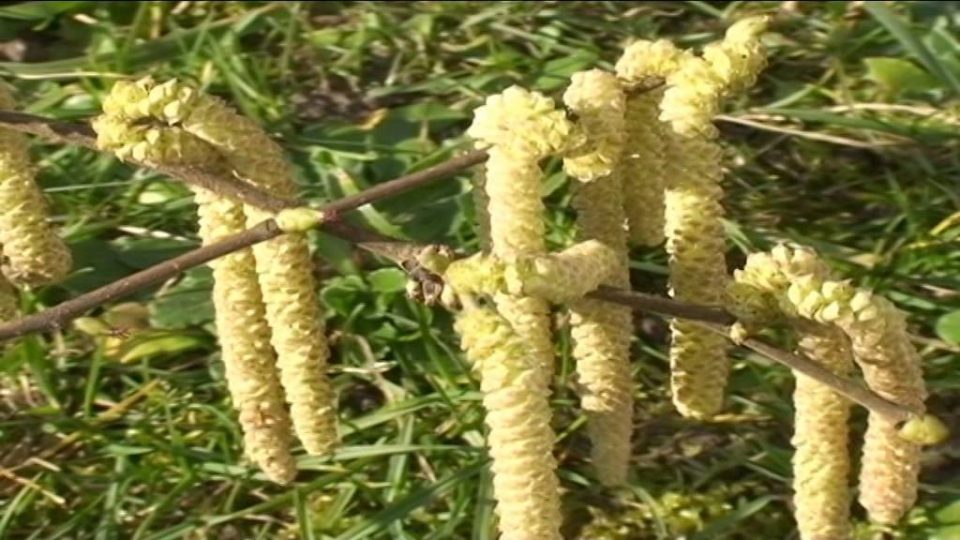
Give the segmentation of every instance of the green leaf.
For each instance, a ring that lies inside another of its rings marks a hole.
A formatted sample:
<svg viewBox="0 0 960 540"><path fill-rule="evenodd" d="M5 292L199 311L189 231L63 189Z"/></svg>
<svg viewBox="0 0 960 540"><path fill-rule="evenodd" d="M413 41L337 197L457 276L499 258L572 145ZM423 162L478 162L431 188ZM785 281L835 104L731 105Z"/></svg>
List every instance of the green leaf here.
<svg viewBox="0 0 960 540"><path fill-rule="evenodd" d="M381 293L394 293L404 291L406 286L407 278L406 274L402 271L396 268L384 268L369 273L367 277L374 291Z"/></svg>
<svg viewBox="0 0 960 540"><path fill-rule="evenodd" d="M891 33L901 44L906 51L918 59L930 73L934 74L946 85L952 89L954 93L960 93L960 79L941 64L936 56L913 33L906 22L885 4L881 2L864 2L864 9Z"/></svg>
<svg viewBox="0 0 960 540"><path fill-rule="evenodd" d="M863 59L867 69L867 77L877 83L891 97L895 97L905 92L924 92L937 87L937 80L924 70L909 61L897 58L878 57Z"/></svg>
<svg viewBox="0 0 960 540"><path fill-rule="evenodd" d="M934 514L937 521L946 524L953 524L955 523L960 524L960 500L956 500L942 507Z"/></svg>
<svg viewBox="0 0 960 540"><path fill-rule="evenodd" d="M940 528L933 531L928 538L930 540L960 540L960 525L952 525Z"/></svg>
<svg viewBox="0 0 960 540"><path fill-rule="evenodd" d="M212 271L207 267L199 267L190 270L185 275L176 285L167 289L152 302L151 308L153 325L159 328L173 329L201 325L213 320L214 312L211 295L211 291L213 284Z"/></svg>
<svg viewBox="0 0 960 540"><path fill-rule="evenodd" d="M95 2L85 1L34 1L32 2L25 2L9 6L0 7L0 19L33 20L43 20L61 13L87 7Z"/></svg>
<svg viewBox="0 0 960 540"><path fill-rule="evenodd" d="M205 340L195 336L180 334L169 334L151 335L147 334L144 338L139 335L133 338L131 344L124 346L124 354L118 359L122 363L128 363L143 359L164 355L171 356L206 346Z"/></svg>
<svg viewBox="0 0 960 540"><path fill-rule="evenodd" d="M936 321L935 330L938 336L943 340L952 344L960 344L960 310L956 310L942 316Z"/></svg>

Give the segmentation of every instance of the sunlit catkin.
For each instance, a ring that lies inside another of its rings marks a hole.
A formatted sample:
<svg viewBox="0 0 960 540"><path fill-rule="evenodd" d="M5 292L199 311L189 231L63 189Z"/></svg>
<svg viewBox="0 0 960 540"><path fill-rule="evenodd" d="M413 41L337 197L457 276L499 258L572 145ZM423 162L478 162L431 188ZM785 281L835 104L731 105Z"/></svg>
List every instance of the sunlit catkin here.
<svg viewBox="0 0 960 540"><path fill-rule="evenodd" d="M630 362L630 340L633 332L631 310L590 299L580 299L570 305L571 328L582 407L588 418L587 428L591 443L592 460L599 480L606 485L620 485L626 480L631 450L633 401ZM626 101L620 82L611 74L597 70L575 73L564 96L565 104L577 115L588 141L602 141L585 157L565 159L566 171L582 182L576 186L574 206L577 211L578 238L585 241L598 241L608 246L612 255L612 271L603 284L630 288L622 179L624 170L619 166L624 146L624 129Z"/></svg>
<svg viewBox="0 0 960 540"><path fill-rule="evenodd" d="M754 58L742 59L741 54L763 55L763 48L751 46L764 26L747 21L733 25L722 43L709 46L711 56L703 58L685 54L680 60L678 67L666 76L667 87L660 105L660 119L672 125L666 137L666 160L677 165L666 182L665 201L665 230L670 261L670 286L672 296L680 300L715 305L722 303L727 280L720 182L722 176L720 148L712 139L717 133L711 122L719 109L719 99L735 89L741 89L754 79L763 62ZM685 321L673 320L672 325L671 380L674 403L682 415L694 417L709 417L721 410L729 366L727 357L728 345L723 338ZM730 57L723 61L722 54Z"/></svg>
<svg viewBox="0 0 960 540"><path fill-rule="evenodd" d="M323 315L312 270L312 264L306 234L293 233L253 246L258 272L283 384L290 406L295 429L306 450L313 454L329 453L338 442L336 402L335 395L325 372L329 354ZM210 97L184 121L184 128L217 147L239 175L276 196L291 198L297 194L290 167L285 159L281 148L252 121L237 114L220 101ZM272 213L246 205L247 225L252 226L271 217Z"/></svg>
<svg viewBox="0 0 960 540"><path fill-rule="evenodd" d="M849 401L821 383L795 371L796 385L793 396L795 414L793 472L794 505L797 525L802 540L843 540L851 536L849 509L851 496L849 484L850 467L848 446L849 436L848 422L850 409ZM794 329L800 337L798 351L838 375L845 376L852 371L853 359L849 338L837 328L808 323L795 325Z"/></svg>
<svg viewBox="0 0 960 540"><path fill-rule="evenodd" d="M659 104L664 91L655 85L662 84L662 80L678 68L682 59L690 54L682 51L666 40L650 41L640 40L627 47L616 65L617 74L632 95L627 97L625 107L626 142L619 168L623 189L623 204L629 225L629 238L632 245L655 246L664 241L664 196L665 180L671 175L677 164L666 160L664 139L669 135L667 126L659 120Z"/></svg>
<svg viewBox="0 0 960 540"><path fill-rule="evenodd" d="M562 517L560 512L559 485L555 473L556 461L552 454L555 436L550 426L551 414L547 395L543 388L540 361L532 355L523 337L514 331L509 322L489 308L469 308L458 315L456 326L462 345L480 380L486 414L485 420L489 429L488 442L492 464L494 493L502 540L559 540Z"/></svg>
<svg viewBox="0 0 960 540"><path fill-rule="evenodd" d="M244 452L273 481L285 484L296 476L296 465L291 452L293 433L277 371L274 353L269 343L270 336L251 249L242 249L212 261L214 281L213 294L217 328L226 380L244 437ZM104 102L104 114L93 122L100 147L116 152L119 157L147 164L176 164L228 170L220 157L212 147L177 127L146 127L137 122L149 114L145 107L152 84L147 82L118 82ZM204 190L196 189L196 199L200 221L200 237L208 244L246 229L246 224L241 205Z"/></svg>
<svg viewBox="0 0 960 540"><path fill-rule="evenodd" d="M548 155L569 148L573 127L563 112L557 108L552 100L540 94L514 86L501 93L488 97L485 104L475 110L474 120L467 133L477 141L477 145L488 149L489 156L486 165L485 189L489 200L488 207L492 253L508 264L521 256L545 253L544 206L540 196L542 176L538 161ZM541 299L500 293L496 298L497 307L527 344L541 365L545 385L553 373L553 347L547 303Z"/></svg>
<svg viewBox="0 0 960 540"><path fill-rule="evenodd" d="M296 432L307 451L314 454L329 453L338 441L335 396L325 372L329 354L320 302L318 298L306 235L293 232L256 245L253 249L267 320L271 328L271 342L277 354L277 363ZM179 127L215 148L232 171L242 178L276 196L291 198L297 190L281 148L254 122L238 114L219 99L205 95L174 81L150 87L146 102L141 108L157 119ZM248 227L273 217L273 213L246 205L244 210Z"/></svg>
<svg viewBox="0 0 960 540"><path fill-rule="evenodd" d="M926 393L920 356L909 339L903 313L887 300L863 289L857 289L847 282L832 279L822 270L805 273L797 272L797 266L783 266L782 261L804 261L800 266L823 268L810 250L798 250L794 252L781 246L768 255L758 254L749 256L745 270L755 267L771 267L770 261L780 261L780 276L774 277L775 272L762 271L757 274L781 288L781 302L785 311L806 319L840 328L850 339L855 359L870 389L887 399L908 407L919 414L923 413ZM902 437L895 422L875 412L870 412L862 457L859 499L872 521L887 524L896 523L915 503L919 470L920 444Z"/></svg>
<svg viewBox="0 0 960 540"><path fill-rule="evenodd" d="M23 285L41 285L53 283L65 277L72 266L72 258L69 249L48 222L48 204L35 180L35 168L29 154L29 143L24 135L8 129L0 129L0 243L3 247L1 268L3 272L10 281ZM15 102L9 88L0 82L0 109L15 109Z"/></svg>

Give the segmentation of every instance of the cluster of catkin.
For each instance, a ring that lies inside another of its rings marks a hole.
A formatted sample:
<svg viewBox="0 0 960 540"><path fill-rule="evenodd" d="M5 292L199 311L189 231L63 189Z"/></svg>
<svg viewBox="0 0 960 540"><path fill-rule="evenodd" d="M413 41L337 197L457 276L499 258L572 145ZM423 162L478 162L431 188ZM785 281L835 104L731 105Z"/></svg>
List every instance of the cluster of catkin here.
<svg viewBox="0 0 960 540"><path fill-rule="evenodd" d="M654 246L666 239L671 258L672 295L684 300L722 306L729 277L724 264L719 152L711 122L723 97L750 85L765 62L759 38L767 20L753 17L733 25L722 42L707 46L700 57L664 41L639 41L630 46L616 65L616 74L594 69L574 74L563 96L567 114L546 96L514 86L489 98L476 111L468 134L489 152L483 181L476 184L485 252L449 265L444 278L463 306L458 331L484 387L512 398L485 400L502 538L518 539L559 538L556 465L549 450L554 435L543 418L553 369L553 340L547 301L566 305L569 313L577 380L597 478L608 487L624 484L629 470L633 413L630 345L633 332L630 310L583 297L598 286L629 287L628 247L632 245ZM684 322L676 322L671 357L674 402L685 415L708 418L721 408L726 370L726 340ZM545 242L545 210L541 196L541 161L550 156L562 158L565 172L574 180L578 243L559 253L547 253ZM502 350L488 345L495 334L512 343ZM522 408L536 410L536 422ZM496 385L487 385L486 377L496 378Z"/></svg>
<svg viewBox="0 0 960 540"><path fill-rule="evenodd" d="M922 415L926 393L919 354L908 338L904 314L886 299L832 276L827 266L809 249L791 249L781 245L768 253L750 254L744 268L735 272L734 298L749 299L753 306L764 305L766 309L754 309L741 317L766 326L782 320L798 335L798 350L834 373L845 376L858 364L868 386L882 397L905 406ZM798 373L794 399L796 414L794 439L794 481L796 516L802 539L849 538L849 508L848 401L823 385ZM884 416L871 412L862 452L859 486L859 500L873 522L894 524L915 504L920 455L920 443L902 434L899 426Z"/></svg>
<svg viewBox="0 0 960 540"><path fill-rule="evenodd" d="M325 373L329 352L325 334L324 319L316 288L307 238L303 233L291 232L274 239L230 254L211 262L215 283L213 293L217 327L228 386L243 429L245 453L273 480L283 484L295 478L296 466L291 450L294 432L310 454L328 454L338 441L334 392ZM244 180L278 197L292 198L297 192L291 171L281 149L256 123L236 113L221 101L174 80L161 84L145 79L135 82L119 81L103 102L103 114L94 121L100 147L115 152L120 158L149 165L186 165ZM198 207L200 235L206 245L270 218L273 214L198 188L194 190Z"/></svg>
<svg viewBox="0 0 960 540"><path fill-rule="evenodd" d="M11 319L16 315L18 304L16 286L40 286L54 283L66 277L72 267L72 256L67 246L48 222L49 210L42 192L35 181L36 170L29 153L29 141L21 134L8 129L0 129L0 262L0 321ZM11 110L17 107L10 89L0 82L0 109Z"/></svg>

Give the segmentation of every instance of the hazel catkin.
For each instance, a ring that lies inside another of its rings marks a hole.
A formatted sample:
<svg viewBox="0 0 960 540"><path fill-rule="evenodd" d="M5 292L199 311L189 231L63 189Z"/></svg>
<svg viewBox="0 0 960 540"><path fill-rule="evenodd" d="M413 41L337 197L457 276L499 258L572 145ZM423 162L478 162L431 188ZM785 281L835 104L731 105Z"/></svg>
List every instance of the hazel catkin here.
<svg viewBox="0 0 960 540"><path fill-rule="evenodd" d="M283 392L276 371L276 359L269 343L270 335L251 249L242 249L212 261L214 284L212 293L216 316L216 323L227 384L243 432L245 453L274 482L287 483L296 476L296 465L291 452L293 433L290 419L284 404ZM145 79L137 82L119 81L104 101L104 114L93 121L100 147L115 152L121 159L130 159L150 165L187 165L227 173L229 169L214 148L178 127L147 127L136 122L150 114L148 96L153 84ZM241 205L202 189L195 189L200 225L200 237L208 244L245 229L246 225Z"/></svg>
<svg viewBox="0 0 960 540"><path fill-rule="evenodd" d="M306 236L301 233L289 233L256 245L253 249L259 283L271 332L271 342L277 354L277 363L296 432L307 451L314 454L328 453L338 441L334 392L325 374L329 351ZM278 197L292 198L296 190L289 167L279 147L254 122L239 115L217 98L201 94L191 87L172 80L158 85L147 82L124 86L117 95L123 98L114 103L105 103L105 111L116 111L120 115L145 115L178 128L213 147L228 168L239 176ZM244 210L248 227L272 217L273 213L245 205Z"/></svg>
<svg viewBox="0 0 960 540"><path fill-rule="evenodd" d="M566 158L564 168L581 182L576 186L573 205L577 212L578 238L582 247L596 241L607 247L610 261L599 264L602 258L587 255L582 257L588 266L610 266L603 284L629 288L629 266L623 188L624 132L626 100L621 84L614 75L596 69L574 75L564 97L567 106L577 115L588 140L602 140L593 152L596 158ZM626 480L631 452L633 407L630 356L630 343L633 332L632 314L628 308L610 305L594 299L578 298L570 304L571 333L582 407L586 414L593 466L601 483L610 486L622 485ZM577 264L564 260L567 268L575 268ZM566 290L575 291L575 286L562 286ZM587 282L582 277L567 281ZM593 167L585 167L584 160ZM564 280L550 279L558 283Z"/></svg>
<svg viewBox="0 0 960 540"><path fill-rule="evenodd" d="M0 274L0 322L14 319L18 311L18 300L16 290L2 274Z"/></svg>
<svg viewBox="0 0 960 540"><path fill-rule="evenodd" d="M30 157L28 139L21 134L9 129L0 129L0 243L3 247L1 268L8 280L21 285L44 285L58 281L67 275L72 265L72 257L69 249L48 221L48 204L35 180L35 168ZM10 89L0 82L0 109L15 109L15 102Z"/></svg>
<svg viewBox="0 0 960 540"><path fill-rule="evenodd" d="M668 129L659 119L659 104L663 95L662 88L641 88L666 77L678 68L681 62L690 53L682 51L666 40L650 41L640 40L627 47L616 65L617 74L627 88L642 87L626 98L625 115L626 140L619 167L623 189L623 203L629 226L630 243L643 246L656 246L664 241L664 191L666 178L670 177L676 164L666 159L665 139Z"/></svg>
<svg viewBox="0 0 960 540"><path fill-rule="evenodd" d="M478 147L488 148L485 184L490 222L491 252L505 262L510 263L519 257L545 253L543 216L545 211L540 194L542 175L538 162L547 155L570 149L574 144L575 133L573 127L562 110L558 109L552 99L513 85L500 94L489 96L483 105L474 111L474 121L466 133L477 140ZM498 309L523 338L541 364L545 385L553 373L553 347L547 303L542 299L500 293L495 299Z"/></svg>
<svg viewBox="0 0 960 540"><path fill-rule="evenodd" d="M492 460L493 488L502 540L561 540L559 529L562 521L560 512L559 485L555 472L556 461L552 453L555 437L550 425L551 414L547 395L543 390L540 361L531 355L522 338L505 319L489 308L468 308L457 316L456 327L464 350L480 380L486 414L485 421L489 429L488 444Z"/></svg>

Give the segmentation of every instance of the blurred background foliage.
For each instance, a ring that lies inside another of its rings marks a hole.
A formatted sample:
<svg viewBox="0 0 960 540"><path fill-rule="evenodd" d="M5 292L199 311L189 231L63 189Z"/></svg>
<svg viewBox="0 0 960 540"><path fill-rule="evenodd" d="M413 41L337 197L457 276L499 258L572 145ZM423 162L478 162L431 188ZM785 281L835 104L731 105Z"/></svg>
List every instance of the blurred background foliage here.
<svg viewBox="0 0 960 540"><path fill-rule="evenodd" d="M875 287L908 311L932 391L930 405L960 432L960 193L957 143L960 121L960 13L957 2L117 2L57 1L0 4L0 76L15 86L25 111L76 120L97 114L100 98L117 78L148 75L189 80L262 122L288 148L306 199L329 200L445 159L467 146L461 134L483 97L516 83L558 96L573 71L610 66L632 38L666 37L693 48L719 37L730 21L749 13L775 13L770 66L753 92L735 101L718 121L726 141L729 263L738 266L746 254L785 239L813 246L856 283ZM452 336L449 315L407 301L401 272L320 234L314 241L335 351L333 374L341 399L345 445L331 460L300 456L301 475L293 488L274 487L243 461L211 325L210 272L203 268L95 314L116 332L92 337L73 328L4 346L0 360L0 538L207 539L295 538L490 539L495 531L479 394ZM679 418L666 395L665 322L638 314L635 371L638 410L632 482L620 492L603 491L591 478L582 418L576 406L567 338L561 332L559 373L554 397L566 511L565 533L570 538L793 538L790 502L791 375L762 358L743 356L735 364L727 415L708 425ZM38 310L197 246L194 207L187 188L149 171L134 170L109 156L36 142L41 179L77 259L76 271L66 283L24 295L24 311ZM476 248L467 174L360 210L349 218L395 237ZM920 504L902 527L884 533L895 538L960 539L960 440L927 451ZM544 184L553 247L572 240L567 181L552 162ZM633 252L634 286L663 293L666 269L661 249ZM863 539L879 534L861 525Z"/></svg>

